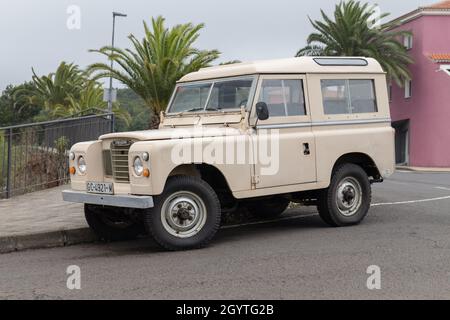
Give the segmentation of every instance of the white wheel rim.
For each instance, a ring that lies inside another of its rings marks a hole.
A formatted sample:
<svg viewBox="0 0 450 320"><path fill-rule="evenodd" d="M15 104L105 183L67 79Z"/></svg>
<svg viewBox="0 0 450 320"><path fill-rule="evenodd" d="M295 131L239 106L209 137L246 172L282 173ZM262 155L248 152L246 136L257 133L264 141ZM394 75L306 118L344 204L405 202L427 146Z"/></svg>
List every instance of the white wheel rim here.
<svg viewBox="0 0 450 320"><path fill-rule="evenodd" d="M178 191L169 196L164 202L161 209L161 219L163 226L167 232L176 237L183 238L188 238L194 236L200 232L206 222L207 212L205 203L199 196L194 193L187 191Z"/></svg>
<svg viewBox="0 0 450 320"><path fill-rule="evenodd" d="M352 216L360 209L362 202L362 189L360 183L355 178L351 177L347 177L342 179L338 186L336 190L336 204L339 211L342 215L348 217Z"/></svg>

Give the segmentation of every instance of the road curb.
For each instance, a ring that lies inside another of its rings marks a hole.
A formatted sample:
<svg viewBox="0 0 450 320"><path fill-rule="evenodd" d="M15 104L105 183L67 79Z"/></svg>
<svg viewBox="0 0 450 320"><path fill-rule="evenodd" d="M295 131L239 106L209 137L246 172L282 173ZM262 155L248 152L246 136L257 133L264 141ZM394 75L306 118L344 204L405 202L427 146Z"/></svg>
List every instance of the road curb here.
<svg viewBox="0 0 450 320"><path fill-rule="evenodd" d="M427 173L425 172L432 173L448 173L450 172L450 168L436 168L420 167L416 167L400 166L396 166L396 170L400 170L414 172L422 172Z"/></svg>
<svg viewBox="0 0 450 320"><path fill-rule="evenodd" d="M100 241L99 237L95 235L91 229L86 227L87 228L81 228L47 232L34 234L13 236L0 237L0 254L31 249L38 249L69 246L84 243L90 243ZM245 225L250 225L254 224L267 223L289 219L289 215L285 219L265 220L252 220L251 216L245 210L236 215L236 212L233 216L225 215L221 228L225 229ZM296 207L291 204L288 212Z"/></svg>
<svg viewBox="0 0 450 320"><path fill-rule="evenodd" d="M75 229L49 232L27 235L10 236L6 237L0 237L0 254L31 249L59 247L77 244L94 242L99 240L97 236L88 228Z"/></svg>

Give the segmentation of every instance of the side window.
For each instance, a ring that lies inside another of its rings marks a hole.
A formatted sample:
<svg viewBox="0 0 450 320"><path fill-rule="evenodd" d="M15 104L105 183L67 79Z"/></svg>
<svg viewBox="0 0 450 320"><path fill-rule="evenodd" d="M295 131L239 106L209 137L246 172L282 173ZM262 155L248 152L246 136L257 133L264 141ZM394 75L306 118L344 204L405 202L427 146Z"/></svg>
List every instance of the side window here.
<svg viewBox="0 0 450 320"><path fill-rule="evenodd" d="M346 80L321 80L322 96L323 100L324 112L326 114L343 114L348 113L348 93L347 89Z"/></svg>
<svg viewBox="0 0 450 320"><path fill-rule="evenodd" d="M270 117L289 116L299 116L306 115L305 103L304 99L303 84L302 80L289 80L267 79L268 80L263 80L258 101L267 103Z"/></svg>
<svg viewBox="0 0 450 320"><path fill-rule="evenodd" d="M338 80L321 80L321 84L324 112L326 114L342 114L365 113L372 113L377 111L376 99L373 80L361 79L348 80L340 79Z"/></svg>
<svg viewBox="0 0 450 320"><path fill-rule="evenodd" d="M374 84L372 80L349 80L350 95L351 109L351 113L370 113L377 112L376 99L375 95Z"/></svg>

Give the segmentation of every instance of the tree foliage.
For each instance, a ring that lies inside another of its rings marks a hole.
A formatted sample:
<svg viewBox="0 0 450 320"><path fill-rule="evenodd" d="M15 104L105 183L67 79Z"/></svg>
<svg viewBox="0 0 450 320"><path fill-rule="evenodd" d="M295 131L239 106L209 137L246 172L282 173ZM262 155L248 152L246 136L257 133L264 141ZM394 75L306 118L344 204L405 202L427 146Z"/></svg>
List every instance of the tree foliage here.
<svg viewBox="0 0 450 320"><path fill-rule="evenodd" d="M391 31L397 25L392 22L375 27L381 20L389 15L388 13L381 14L380 18L375 16L376 12L375 7L366 3L363 4L357 1L352 0L341 2L336 5L333 18L329 17L321 10L322 21L309 19L312 25L316 31L310 34L307 40L307 45L298 51L297 56L362 56L375 58L392 79L396 81L399 85L403 84L404 80L410 79L410 73L407 65L413 62L406 49L399 40L403 37L411 33L407 31Z"/></svg>
<svg viewBox="0 0 450 320"><path fill-rule="evenodd" d="M62 62L54 73L42 76L38 76L34 70L32 78L31 86L19 87L14 90L14 99L22 105L33 105L41 107L41 111L37 120L46 120L56 118L76 116L88 113L93 113L104 112L107 105L103 100L103 91L102 86L99 82L89 79L86 73L73 63ZM115 104L113 110L117 116L127 122L130 120L128 113Z"/></svg>
<svg viewBox="0 0 450 320"><path fill-rule="evenodd" d="M215 50L201 50L194 47L194 42L198 39L200 30L205 26L201 24L195 25L191 23L180 24L168 29L165 25L165 19L160 16L152 19L150 28L144 21L144 38L140 40L132 34L128 37L132 45L132 49L123 49L106 46L98 50L90 50L102 55L115 62L118 67L111 68L107 63L96 63L89 66L88 70L95 80L111 77L119 81L135 92L153 112L156 118L160 112L166 108L177 80L186 74L207 66L219 56L219 52ZM158 120L149 125L154 128L157 124Z"/></svg>
<svg viewBox="0 0 450 320"><path fill-rule="evenodd" d="M14 96L14 92L19 89L30 89L33 87L33 83L27 82L17 86L9 85L2 93L0 97L0 127L2 127L19 124L30 122L35 117L40 113L41 109L40 107L34 104L23 101L17 100Z"/></svg>

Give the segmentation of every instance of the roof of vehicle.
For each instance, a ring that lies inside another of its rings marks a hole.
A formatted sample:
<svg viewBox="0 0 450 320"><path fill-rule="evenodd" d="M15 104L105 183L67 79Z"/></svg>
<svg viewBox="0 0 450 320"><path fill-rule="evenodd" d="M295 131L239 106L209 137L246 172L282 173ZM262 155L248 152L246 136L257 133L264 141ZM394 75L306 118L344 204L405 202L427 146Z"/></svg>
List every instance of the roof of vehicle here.
<svg viewBox="0 0 450 320"><path fill-rule="evenodd" d="M383 73L381 66L375 59L360 57L297 57L272 60L265 60L250 62L237 63L203 68L196 72L190 73L181 78L178 82L186 82L204 80L218 78L239 76L243 75L260 74L307 73Z"/></svg>

